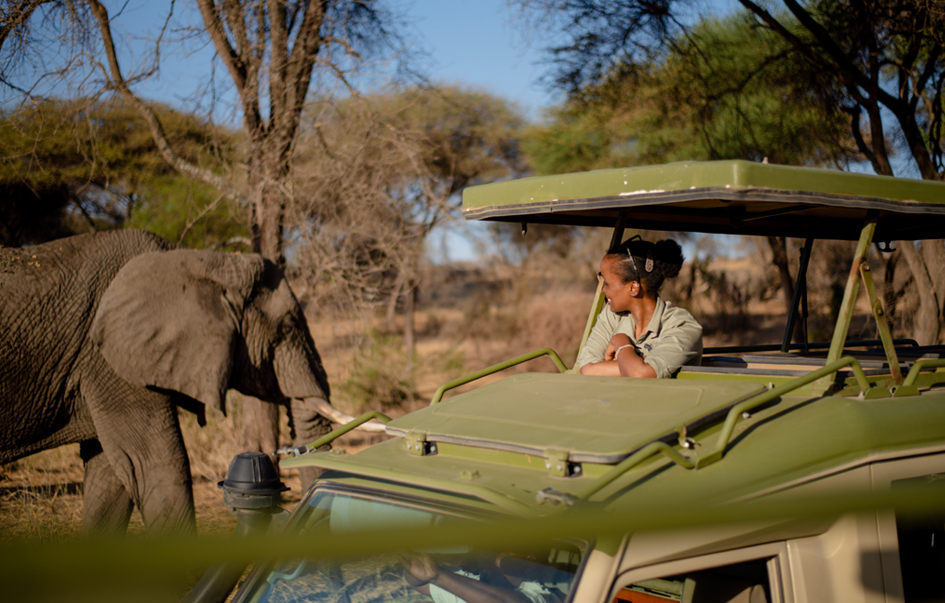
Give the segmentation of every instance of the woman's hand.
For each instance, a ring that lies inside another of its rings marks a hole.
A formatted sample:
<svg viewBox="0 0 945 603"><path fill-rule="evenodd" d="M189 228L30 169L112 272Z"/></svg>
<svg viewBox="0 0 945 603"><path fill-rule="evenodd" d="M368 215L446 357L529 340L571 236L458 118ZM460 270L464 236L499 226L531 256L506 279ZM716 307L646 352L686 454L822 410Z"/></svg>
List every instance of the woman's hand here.
<svg viewBox="0 0 945 603"><path fill-rule="evenodd" d="M620 376L629 377L656 378L656 370L650 365L645 363L643 359L637 352L634 346L631 345L620 350L619 354L615 354L615 362Z"/></svg>
<svg viewBox="0 0 945 603"><path fill-rule="evenodd" d="M616 360L616 351L622 346L631 344L630 337L622 333L617 333L611 337L605 350L604 357L604 361L611 361Z"/></svg>
<svg viewBox="0 0 945 603"><path fill-rule="evenodd" d="M617 333L611 337L604 354L604 360L596 363L589 363L581 367L580 374L585 375L616 376L653 378L657 377L655 369L643 361L632 344L628 335L621 333Z"/></svg>

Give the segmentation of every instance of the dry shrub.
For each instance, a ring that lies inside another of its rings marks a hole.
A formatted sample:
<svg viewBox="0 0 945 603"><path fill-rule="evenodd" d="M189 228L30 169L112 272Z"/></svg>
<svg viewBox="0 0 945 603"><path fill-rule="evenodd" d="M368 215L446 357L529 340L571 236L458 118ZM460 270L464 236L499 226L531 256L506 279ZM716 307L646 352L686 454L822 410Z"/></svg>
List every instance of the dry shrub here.
<svg viewBox="0 0 945 603"><path fill-rule="evenodd" d="M82 462L78 454L78 445L71 445L41 452L0 467L0 539L27 539L45 542L52 542L79 535L82 508L81 485L83 474Z"/></svg>
<svg viewBox="0 0 945 603"><path fill-rule="evenodd" d="M808 305L811 315L825 316L834 325L838 317L856 246L856 242L846 241L817 240L813 246L807 276Z"/></svg>
<svg viewBox="0 0 945 603"><path fill-rule="evenodd" d="M574 363L594 296L593 292L570 288L561 290L554 290L538 295L526 303L515 324L516 340L521 346L523 352L545 347L555 350L569 368Z"/></svg>
<svg viewBox="0 0 945 603"><path fill-rule="evenodd" d="M515 303L502 304L498 303L491 304L484 310L482 305L474 306L471 314L467 319L469 325L474 325L469 331L469 338L488 339L496 344L487 355L486 363L493 364L541 348L550 348L557 352L566 365L573 366L594 293L573 288L553 288L547 291L526 297ZM509 369L515 372L530 370L554 371L554 366L549 360L537 360Z"/></svg>
<svg viewBox="0 0 945 603"><path fill-rule="evenodd" d="M914 277L899 248L904 243L900 242L894 252L879 254L880 274L877 275L877 287L881 289L886 318L894 337L911 337L914 329L914 319L918 312L920 305L918 290Z"/></svg>
<svg viewBox="0 0 945 603"><path fill-rule="evenodd" d="M390 409L408 406L420 398L416 385L417 377L417 360L405 354L402 337L373 329L362 346L355 351L346 380L339 384L336 388L350 407L358 413L370 410L386 411Z"/></svg>
<svg viewBox="0 0 945 603"><path fill-rule="evenodd" d="M684 267L678 283L674 283L678 289L684 289L691 297L686 305L682 300L676 304L687 306L703 327L703 335L708 336L719 335L728 342L741 342L754 327L750 310L753 301L759 299L762 288L753 274L737 262L725 261L711 263L706 260L695 260Z"/></svg>

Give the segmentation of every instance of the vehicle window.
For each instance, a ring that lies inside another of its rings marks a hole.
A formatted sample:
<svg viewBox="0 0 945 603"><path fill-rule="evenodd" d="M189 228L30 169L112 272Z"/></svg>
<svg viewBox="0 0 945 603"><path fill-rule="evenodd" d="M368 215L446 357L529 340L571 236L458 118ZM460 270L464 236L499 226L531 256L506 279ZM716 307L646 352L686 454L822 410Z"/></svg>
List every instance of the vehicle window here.
<svg viewBox="0 0 945 603"><path fill-rule="evenodd" d="M742 563L669 576L663 578L642 581L629 585L618 592L612 603L665 603L669 601L677 601L683 603L766 603L771 600L767 566L767 560L761 559Z"/></svg>
<svg viewBox="0 0 945 603"><path fill-rule="evenodd" d="M914 602L941 601L945 600L945 588L942 577L945 576L945 515L917 519L913 518L905 518L897 514L896 518L900 563L903 582L904 598L907 603ZM919 482L924 483L945 480L945 474L937 474L893 482L893 486Z"/></svg>
<svg viewBox="0 0 945 603"><path fill-rule="evenodd" d="M293 560L278 564L260 578L246 600L260 602L387 603L564 603L583 554L582 546L562 543L535 550L489 551L462 546L399 551L395 553L355 559L329 560ZM436 510L402 503L376 500L356 495L328 491L314 494L300 523L302 532L316 538L323 533L335 534L368 531L380 528L436 527L460 519ZM432 583L425 579L431 570L443 574Z"/></svg>

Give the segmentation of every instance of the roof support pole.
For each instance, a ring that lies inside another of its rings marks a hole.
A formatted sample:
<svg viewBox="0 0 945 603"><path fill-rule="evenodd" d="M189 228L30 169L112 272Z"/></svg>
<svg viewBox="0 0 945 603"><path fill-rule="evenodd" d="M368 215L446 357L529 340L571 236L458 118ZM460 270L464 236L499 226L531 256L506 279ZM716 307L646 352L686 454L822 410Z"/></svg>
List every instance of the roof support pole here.
<svg viewBox="0 0 945 603"><path fill-rule="evenodd" d="M902 376L898 368L894 346L879 302L872 303L876 295L868 264L868 256L877 225L877 212L871 209L867 214L857 245L840 309L833 337L826 361L827 365L839 359L844 349L858 294L861 278L871 297L871 304L874 316L877 321L887 358L892 358L890 363L894 378L898 375L898 383L901 383ZM823 391L829 390L832 385L831 378L825 377L814 387ZM878 305L879 309L878 315L876 309Z"/></svg>
<svg viewBox="0 0 945 603"><path fill-rule="evenodd" d="M856 250L832 342L827 358L827 364L839 358L842 352L851 321L859 286L861 280L867 294L871 312L874 316L893 380L898 384L903 384L903 377L899 364L894 342L887 322L882 304L877 294L868 261L868 254L876 228L877 216L876 211L869 211Z"/></svg>
<svg viewBox="0 0 945 603"><path fill-rule="evenodd" d="M789 315L781 349L782 354L789 352L794 326L797 318L799 301L803 295L805 302L805 310L806 308L806 279L808 268L810 255L813 242L813 238L807 238L801 254L799 268ZM807 344L806 337L803 343ZM805 336L806 334L806 323L805 325ZM806 321L806 311L804 317Z"/></svg>
<svg viewBox="0 0 945 603"><path fill-rule="evenodd" d="M903 382L903 377L889 326L885 318L884 308L876 292L869 264L864 262L860 267L860 273L873 315L876 321L879 334L882 341L893 380L900 386Z"/></svg>
<svg viewBox="0 0 945 603"><path fill-rule="evenodd" d="M868 214L860 235L849 274L835 329L827 359L827 365L841 358L849 329L858 293L860 278L860 266L867 262L870 246L875 232L877 219L876 212L871 210Z"/></svg>

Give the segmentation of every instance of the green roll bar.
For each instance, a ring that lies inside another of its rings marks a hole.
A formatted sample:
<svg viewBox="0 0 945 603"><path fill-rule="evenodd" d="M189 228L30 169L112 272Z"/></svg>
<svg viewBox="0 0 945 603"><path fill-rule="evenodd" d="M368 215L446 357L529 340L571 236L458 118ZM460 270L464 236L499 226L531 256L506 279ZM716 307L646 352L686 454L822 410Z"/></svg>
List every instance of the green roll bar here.
<svg viewBox="0 0 945 603"><path fill-rule="evenodd" d="M908 374L903 381L902 385L897 388L894 393L894 397L902 397L918 395L920 386L928 386L939 383L945 382L945 372L939 370L931 375L923 375L921 380L919 373L926 368L940 368L945 367L945 359L925 359L917 361L913 364Z"/></svg>
<svg viewBox="0 0 945 603"><path fill-rule="evenodd" d="M537 350L527 353L455 379L448 382L440 386L436 391L430 403L432 405L440 402L445 392L451 389L522 363L545 355L549 356L561 373L567 372L567 368L556 352L549 348L542 348Z"/></svg>

